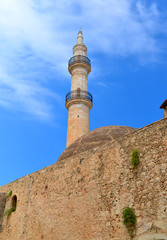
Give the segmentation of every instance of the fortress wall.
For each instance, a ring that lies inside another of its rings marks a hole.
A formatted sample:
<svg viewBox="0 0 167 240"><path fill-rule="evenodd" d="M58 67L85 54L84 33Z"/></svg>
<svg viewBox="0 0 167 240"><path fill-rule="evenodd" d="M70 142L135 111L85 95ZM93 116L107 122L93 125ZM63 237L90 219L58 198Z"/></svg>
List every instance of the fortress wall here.
<svg viewBox="0 0 167 240"><path fill-rule="evenodd" d="M104 146L101 158L105 169L100 179L103 202L104 209L108 209L108 217L110 214L110 225L113 231L109 239L123 239L121 240L129 239L128 236L124 237L126 232L122 226L121 212L124 206L134 207L138 221L136 239L141 240L149 240L158 239L167 240L167 158L167 118L157 122L143 128L133 133L118 139L115 142L115 146L117 150L117 158L114 159L110 154L111 152L111 147L109 143ZM140 153L140 160L141 162L137 170L134 171L130 166L130 156L133 149L138 149ZM119 175L115 170L115 165L121 165Z"/></svg>
<svg viewBox="0 0 167 240"><path fill-rule="evenodd" d="M129 239L125 229L122 223L121 212L124 206L130 206L134 208L138 219L136 239L140 240L167 239L167 176L166 172L167 166L167 118L143 128L133 133L120 138L113 143L108 143L75 156L62 160L51 166L20 179L13 182L0 188L0 192L4 192L8 193L11 189L18 198L17 210L8 217L3 217L2 231L0 234L0 240L38 240L42 239L49 240L111 240L125 240ZM137 170L132 170L129 163L131 152L136 147L140 152L140 164ZM10 198L7 198L6 209L10 207Z"/></svg>
<svg viewBox="0 0 167 240"><path fill-rule="evenodd" d="M11 189L18 198L17 210L8 217L3 217L3 230L0 234L0 240L13 240L13 235L15 240L32 240L45 239L49 240L58 239L62 240L65 239L71 240L78 239L92 239L98 236L100 240L102 229L99 229L98 208L101 200L98 196L97 174L94 173L99 170L94 169L94 162L89 160L93 153L89 152L85 160L84 155L79 157L76 159L69 159L56 164L45 169L27 176L0 188L0 191L4 191L8 193ZM7 199L6 209L10 209L10 198Z"/></svg>
<svg viewBox="0 0 167 240"><path fill-rule="evenodd" d="M6 193L0 193L0 232L2 228L2 224L4 212L6 201Z"/></svg>

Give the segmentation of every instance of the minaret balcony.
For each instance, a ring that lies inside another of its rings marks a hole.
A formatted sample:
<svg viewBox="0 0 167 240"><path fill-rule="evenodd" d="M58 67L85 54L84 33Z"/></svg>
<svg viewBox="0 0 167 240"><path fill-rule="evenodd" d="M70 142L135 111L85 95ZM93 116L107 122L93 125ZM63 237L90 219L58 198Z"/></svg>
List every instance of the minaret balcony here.
<svg viewBox="0 0 167 240"><path fill-rule="evenodd" d="M82 103L88 105L89 109L91 109L93 104L93 98L92 94L87 91L82 90L78 89L80 90L74 90L70 92L66 95L65 102L66 100L66 105L67 109L73 104Z"/></svg>
<svg viewBox="0 0 167 240"><path fill-rule="evenodd" d="M70 73L71 73L71 69L76 66L78 66L78 63L82 64L80 65L87 68L88 72L88 74L91 70L91 62L89 58L85 56L81 55L77 55L72 57L71 57L68 63L68 68Z"/></svg>

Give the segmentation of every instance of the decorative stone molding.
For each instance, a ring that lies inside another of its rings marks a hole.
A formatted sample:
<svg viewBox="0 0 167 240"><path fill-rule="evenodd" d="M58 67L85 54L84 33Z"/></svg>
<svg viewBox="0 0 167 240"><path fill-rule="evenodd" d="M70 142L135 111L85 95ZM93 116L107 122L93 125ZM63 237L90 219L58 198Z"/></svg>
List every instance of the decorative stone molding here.
<svg viewBox="0 0 167 240"><path fill-rule="evenodd" d="M72 98L68 100L65 105L68 111L69 109L69 107L74 104L86 104L84 105L88 106L88 107L90 111L93 105L91 101L87 99L81 98L74 98L76 99Z"/></svg>
<svg viewBox="0 0 167 240"><path fill-rule="evenodd" d="M72 73L72 72L75 68L79 66L85 69L86 69L88 75L91 71L91 67L88 63L82 62L79 63L74 63L70 65L69 64L68 70L70 73L71 75Z"/></svg>

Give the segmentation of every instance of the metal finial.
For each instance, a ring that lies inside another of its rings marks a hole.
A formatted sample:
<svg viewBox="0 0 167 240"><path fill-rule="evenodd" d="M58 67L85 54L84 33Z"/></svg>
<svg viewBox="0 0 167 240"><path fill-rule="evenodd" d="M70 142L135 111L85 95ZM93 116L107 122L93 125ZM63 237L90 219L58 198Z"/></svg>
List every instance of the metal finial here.
<svg viewBox="0 0 167 240"><path fill-rule="evenodd" d="M82 35L82 30L80 26L80 29L78 33L78 36L80 32Z"/></svg>

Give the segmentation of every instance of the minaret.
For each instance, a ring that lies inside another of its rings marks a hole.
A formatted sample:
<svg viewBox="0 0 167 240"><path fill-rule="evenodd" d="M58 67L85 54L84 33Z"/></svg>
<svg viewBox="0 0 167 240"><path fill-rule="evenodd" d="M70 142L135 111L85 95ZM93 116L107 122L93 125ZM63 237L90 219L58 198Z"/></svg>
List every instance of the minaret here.
<svg viewBox="0 0 167 240"><path fill-rule="evenodd" d="M77 44L73 47L73 57L69 60L68 65L68 69L71 75L71 92L69 92L66 96L66 104L65 104L68 111L68 118L67 141L67 147L76 140L76 139L89 132L89 112L92 107L92 103L93 99L91 94L87 91L87 82L88 74L90 73L91 69L91 63L88 57L87 56L87 49L85 45L83 44L83 40L82 31L79 31L77 40Z"/></svg>

